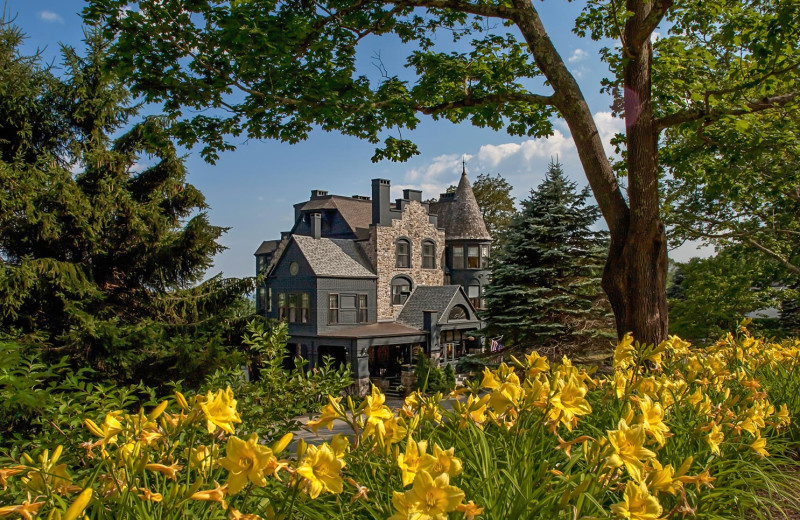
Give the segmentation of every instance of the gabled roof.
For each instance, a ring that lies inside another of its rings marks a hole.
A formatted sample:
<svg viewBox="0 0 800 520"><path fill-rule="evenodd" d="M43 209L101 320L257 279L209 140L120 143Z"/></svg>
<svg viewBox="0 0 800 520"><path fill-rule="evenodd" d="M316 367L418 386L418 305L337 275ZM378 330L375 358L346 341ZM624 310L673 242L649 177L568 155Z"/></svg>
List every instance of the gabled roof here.
<svg viewBox="0 0 800 520"><path fill-rule="evenodd" d="M262 243L254 254L255 255L267 254L275 251L280 243L280 240L272 240L263 242Z"/></svg>
<svg viewBox="0 0 800 520"><path fill-rule="evenodd" d="M311 237L293 234L292 238L307 261L315 275L319 277L358 278L376 278L369 262L361 251L360 246L350 239L335 239L323 238L315 239Z"/></svg>
<svg viewBox="0 0 800 520"><path fill-rule="evenodd" d="M439 201L430 204L430 213L438 215L438 226L445 229L447 240L491 240L491 236L488 231L465 171L462 171L462 175L455 193L448 197L441 196Z"/></svg>
<svg viewBox="0 0 800 520"><path fill-rule="evenodd" d="M337 210L347 224L351 231L355 234L357 229L364 228L369 228L372 222L372 204L370 200L356 199L349 197L332 195L314 199L294 206L301 211L326 209Z"/></svg>
<svg viewBox="0 0 800 520"><path fill-rule="evenodd" d="M412 292L396 320L412 327L422 329L424 325L423 311L437 311L439 315L437 319L439 323L444 323L446 319L445 313L458 293L463 291L460 285L448 285L444 286L417 286ZM469 305L469 301L464 294L463 300ZM474 315L474 308L472 312Z"/></svg>

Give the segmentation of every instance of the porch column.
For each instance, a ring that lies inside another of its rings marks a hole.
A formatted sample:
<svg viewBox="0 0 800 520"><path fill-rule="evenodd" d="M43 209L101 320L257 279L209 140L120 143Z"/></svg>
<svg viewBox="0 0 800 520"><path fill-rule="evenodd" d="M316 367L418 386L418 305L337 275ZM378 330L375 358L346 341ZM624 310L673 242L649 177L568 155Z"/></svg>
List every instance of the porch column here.
<svg viewBox="0 0 800 520"><path fill-rule="evenodd" d="M353 384L355 392L360 396L366 396L370 391L370 374L368 345L359 345L359 341L355 340L351 343L354 354L354 361L352 364L353 375L354 379Z"/></svg>
<svg viewBox="0 0 800 520"><path fill-rule="evenodd" d="M438 364L441 357L441 351L442 351L439 339L438 315L438 311L423 311L423 329L427 332L429 345L429 357L434 363L434 365Z"/></svg>

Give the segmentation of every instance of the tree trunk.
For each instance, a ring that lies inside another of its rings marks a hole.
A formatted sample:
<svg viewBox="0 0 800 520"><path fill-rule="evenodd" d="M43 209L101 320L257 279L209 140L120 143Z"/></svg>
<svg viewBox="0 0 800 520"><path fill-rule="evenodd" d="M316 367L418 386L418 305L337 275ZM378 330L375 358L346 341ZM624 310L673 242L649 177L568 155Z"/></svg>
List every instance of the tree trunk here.
<svg viewBox="0 0 800 520"><path fill-rule="evenodd" d="M614 311L618 336L631 332L639 342L658 343L666 338L668 327L666 299L666 282L667 262L665 229L659 217L659 201L657 155L657 131L654 125L651 102L651 64L652 50L649 38L626 57L625 82L625 111L628 158L628 204L624 199L606 155L592 115L579 87L550 40L530 0L513 0L518 13L514 19L528 44L537 65L554 88L553 102L569 126L585 173L610 232L611 244L602 284ZM650 4L640 0L628 0L628 9L635 15L626 21L626 41L634 41L633 35L640 28L649 11Z"/></svg>
<svg viewBox="0 0 800 520"><path fill-rule="evenodd" d="M619 337L630 331L637 340L648 343L658 343L667 337L668 319L666 299L667 245L664 227L659 215L658 167L657 131L654 124L651 97L651 71L652 45L648 36L638 48L625 47L628 54L624 72L624 99L627 145L628 188L630 215L627 233L611 233L611 245L603 279L603 287L609 297L615 317ZM625 42L633 42L649 12L649 5L641 0L628 0L627 9L635 14L625 22Z"/></svg>

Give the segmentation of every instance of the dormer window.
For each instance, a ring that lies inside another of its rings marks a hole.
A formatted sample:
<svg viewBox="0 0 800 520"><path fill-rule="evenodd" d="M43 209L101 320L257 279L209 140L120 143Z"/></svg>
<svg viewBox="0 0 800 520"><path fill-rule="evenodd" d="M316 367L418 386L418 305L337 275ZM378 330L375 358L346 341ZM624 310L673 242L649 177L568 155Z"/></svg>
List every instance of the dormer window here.
<svg viewBox="0 0 800 520"><path fill-rule="evenodd" d="M405 303L409 296L411 291L411 280L403 276L398 276L393 279L391 283L392 295L392 305L401 305Z"/></svg>
<svg viewBox="0 0 800 520"><path fill-rule="evenodd" d="M396 268L410 268L411 264L410 259L411 259L410 252L410 242L406 239L399 239L396 243Z"/></svg>
<svg viewBox="0 0 800 520"><path fill-rule="evenodd" d="M422 242L422 269L436 269L436 248L434 243L430 240L426 240Z"/></svg>

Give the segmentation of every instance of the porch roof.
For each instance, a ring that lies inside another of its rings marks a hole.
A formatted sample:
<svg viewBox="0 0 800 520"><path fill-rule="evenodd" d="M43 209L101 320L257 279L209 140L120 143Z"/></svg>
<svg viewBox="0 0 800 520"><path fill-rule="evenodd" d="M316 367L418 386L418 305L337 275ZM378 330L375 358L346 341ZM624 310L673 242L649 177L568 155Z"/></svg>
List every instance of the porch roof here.
<svg viewBox="0 0 800 520"><path fill-rule="evenodd" d="M320 334L321 337L369 338L370 337L387 337L396 336L400 337L426 335L425 331L396 322L379 322L374 324L362 325Z"/></svg>

